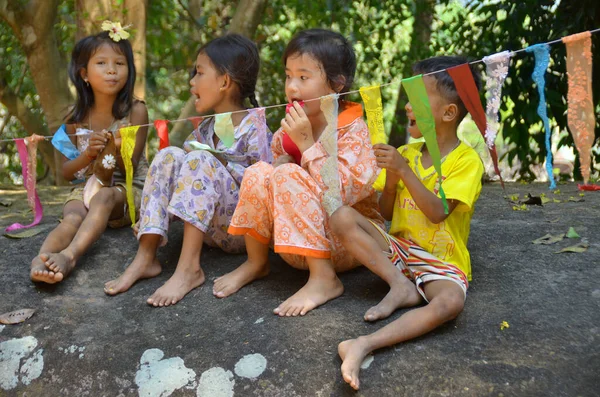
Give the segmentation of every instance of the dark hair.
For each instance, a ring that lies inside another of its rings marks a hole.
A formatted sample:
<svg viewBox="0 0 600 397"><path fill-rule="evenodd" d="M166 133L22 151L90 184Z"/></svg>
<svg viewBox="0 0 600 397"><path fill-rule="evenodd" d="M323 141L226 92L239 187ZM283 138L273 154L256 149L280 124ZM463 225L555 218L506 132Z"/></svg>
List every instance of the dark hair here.
<svg viewBox="0 0 600 397"><path fill-rule="evenodd" d="M254 108L259 106L255 94L256 84L260 66L260 59L258 49L254 42L240 34L230 33L218 38L214 39L200 48L198 54L206 54L219 74L227 74L237 85L239 89L240 101L242 104L247 97ZM196 73L194 68L191 77Z"/></svg>
<svg viewBox="0 0 600 397"><path fill-rule="evenodd" d="M436 79L436 86L440 94L448 101L457 105L459 111L456 125L458 126L468 112L456 89L453 79L445 69L450 68L464 64L470 61L466 57L458 56L439 56L423 60L418 62L413 65L413 72L419 74L425 74L441 70L445 70L429 76ZM478 91L481 90L481 76L479 70L473 65L469 65Z"/></svg>
<svg viewBox="0 0 600 397"><path fill-rule="evenodd" d="M338 92L348 92L353 83L356 67L356 59L354 51L351 44L345 37L338 33L323 29L308 29L300 32L294 36L287 46L283 55L283 64L285 65L289 57L299 55L308 54L321 64L329 85L333 89L340 85L344 87Z"/></svg>
<svg viewBox="0 0 600 397"><path fill-rule="evenodd" d="M121 119L129 114L133 103L133 91L136 79L136 71L134 62L132 46L129 40L123 39L117 42L113 41L109 36L108 32L103 32L98 34L89 36L82 39L77 42L73 50L68 72L70 80L73 82L77 92L77 100L74 107L66 117L68 123L77 123L83 121L89 110L94 103L94 95L92 89L83 79L80 73L82 69L87 69L89 61L100 47L105 44L109 45L117 52L125 56L127 62L128 74L127 80L125 85L119 92L113 105L112 112L115 119Z"/></svg>

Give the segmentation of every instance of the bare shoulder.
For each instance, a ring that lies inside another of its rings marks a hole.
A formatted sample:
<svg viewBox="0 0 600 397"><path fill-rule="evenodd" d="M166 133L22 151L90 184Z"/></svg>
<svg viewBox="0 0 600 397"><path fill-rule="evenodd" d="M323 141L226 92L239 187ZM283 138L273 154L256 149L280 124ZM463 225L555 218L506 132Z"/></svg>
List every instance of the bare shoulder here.
<svg viewBox="0 0 600 397"><path fill-rule="evenodd" d="M131 111L131 115L130 120L132 125L144 124L148 123L148 113L147 108L144 102L140 101L134 101Z"/></svg>

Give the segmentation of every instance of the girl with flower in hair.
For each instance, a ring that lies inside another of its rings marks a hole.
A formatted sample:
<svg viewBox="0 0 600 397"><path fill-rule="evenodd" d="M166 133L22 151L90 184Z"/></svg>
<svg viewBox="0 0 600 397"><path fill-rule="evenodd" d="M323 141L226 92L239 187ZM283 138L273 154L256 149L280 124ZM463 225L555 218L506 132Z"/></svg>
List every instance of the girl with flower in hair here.
<svg viewBox="0 0 600 397"><path fill-rule="evenodd" d="M77 148L75 155L63 158L63 177L69 181L86 179L86 183L77 185L69 195L63 209L63 220L46 238L37 256L32 260L30 276L33 281L52 284L62 281L74 268L78 260L100 236L107 226L118 227L129 225L135 220L130 219L126 201L125 168L120 152L121 139L118 132L120 128L129 125L148 124L148 113L144 103L134 99L133 92L136 76L131 42L126 38L130 35L118 24L106 21L103 25L103 32L83 38L74 47L69 68L69 76L77 91L77 101L66 117L66 131L72 144ZM137 214L140 194L148 168L143 152L147 135L147 127L141 127L137 132L132 160L134 172L133 185Z"/></svg>

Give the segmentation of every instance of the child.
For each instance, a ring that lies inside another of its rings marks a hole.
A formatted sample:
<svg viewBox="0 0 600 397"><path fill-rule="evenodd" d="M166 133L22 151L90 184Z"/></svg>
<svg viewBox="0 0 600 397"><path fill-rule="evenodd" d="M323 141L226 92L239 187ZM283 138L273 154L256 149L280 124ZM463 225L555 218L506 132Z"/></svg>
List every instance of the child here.
<svg viewBox="0 0 600 397"><path fill-rule="evenodd" d="M148 116L145 104L132 98L136 75L131 44L126 38L115 42L107 31L84 38L75 44L69 69L69 76L77 91L77 102L67 117L67 134L78 134L70 137L81 153L74 159L63 158L63 176L68 180L95 178L91 172L102 159L95 160L109 142L116 151L110 159L114 170L114 185L101 187L91 199L84 204L84 189L81 185L74 188L68 197L63 209L63 220L48 236L40 249L38 256L32 260L30 276L32 280L52 284L62 281L74 268L77 261L100 236L107 226L118 227L132 224L126 202L125 169L120 153L120 138L117 131L121 126L148 124ZM147 171L147 163L143 155L147 132L147 127L138 129L132 161L134 169L133 188L139 206L139 192Z"/></svg>
<svg viewBox="0 0 600 397"><path fill-rule="evenodd" d="M386 318L398 308L417 306L425 300L428 305L408 312L373 334L339 343L338 352L343 361L341 369L344 380L355 389L359 388L359 370L364 357L374 350L420 336L457 317L463 309L468 283L471 277L469 252L466 248L474 205L480 193L483 165L476 152L457 138L457 128L467 112L448 73L444 71L423 77L434 118L438 144L442 158L443 187L447 198L449 213L445 215L442 201L438 195L438 176L433 167L431 154L424 143L412 143L397 149L387 145L379 144L374 146L378 166L385 169L376 182L376 188L382 192L379 202L383 218L392 221L390 233L386 233L376 223L349 207L342 207L331 216L331 227L349 253L390 285L390 291L378 305L369 309L364 317L367 322ZM415 73L426 74L466 63L466 59L458 57L437 57L418 62L413 69ZM406 110L409 121L408 130L412 138L421 138L411 105L407 103ZM481 78L472 67L478 89Z"/></svg>
<svg viewBox="0 0 600 397"><path fill-rule="evenodd" d="M228 235L226 231L238 200L239 188L245 168L260 160L270 161L269 136L264 119L260 119L257 110L246 110L243 103L247 97L254 107L258 107L254 92L259 70L259 53L255 44L243 36L236 34L230 34L211 41L199 50L195 66L195 72L190 82L192 94L196 97L195 108L200 113L212 112L216 113L237 112L231 115L235 127L233 145L229 148L217 137L214 117L204 120L185 142L184 149L169 147L159 152L153 161L143 190L141 216L138 235L139 247L134 260L120 277L105 284L105 292L111 296L126 291L139 279L154 277L162 271L156 256L158 247L166 244L170 220L174 217L184 220L184 234L182 250L175 272L172 277L147 300L148 304L155 306L167 306L175 304L193 289L204 283L205 276L199 262L203 243L220 248L227 253L241 253L245 249L243 237ZM220 153L192 149L194 142L201 142Z"/></svg>
<svg viewBox="0 0 600 397"><path fill-rule="evenodd" d="M280 316L304 315L309 311L343 293L343 287L335 272L357 267L357 263L330 233L327 216L322 203L322 197L327 188L320 174L328 155L319 139L328 123L318 101L308 101L303 108L298 102L346 91L351 87L356 67L355 55L349 42L340 34L320 29L311 29L299 33L289 43L283 56L286 74L285 90L288 101L293 104L275 135L271 146L275 160L274 166L262 162L247 169L241 188L240 198L229 228L229 234L244 235L248 258L239 268L214 281L213 294L221 298L231 295L253 280L265 276L269 271L268 254L269 244L273 243L275 251L291 266L310 271L309 279L305 286L273 311ZM369 139L368 129L362 118L362 107L355 103L340 101L339 105L337 137L338 153L338 169L342 202L369 218L383 221L377 212L376 193L372 187L377 175L376 161ZM285 152L285 139L290 139L301 155L301 164L295 163L291 151Z"/></svg>

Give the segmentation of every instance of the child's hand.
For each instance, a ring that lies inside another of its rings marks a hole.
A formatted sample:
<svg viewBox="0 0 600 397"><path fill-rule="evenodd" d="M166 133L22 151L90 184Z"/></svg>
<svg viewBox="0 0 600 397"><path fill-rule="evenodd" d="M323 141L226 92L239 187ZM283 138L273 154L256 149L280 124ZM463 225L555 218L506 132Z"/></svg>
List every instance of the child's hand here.
<svg viewBox="0 0 600 397"><path fill-rule="evenodd" d="M378 167L386 169L386 174L388 178L393 177L400 179L403 172L410 168L409 167L404 157L393 146L382 144L377 144L373 146L377 162Z"/></svg>
<svg viewBox="0 0 600 397"><path fill-rule="evenodd" d="M32 134L29 138L30 141L33 142L37 142L37 143L41 142L45 140L45 137L37 134Z"/></svg>
<svg viewBox="0 0 600 397"><path fill-rule="evenodd" d="M275 168L281 165L291 163L295 163L295 162L294 158L290 155L281 155L274 161L273 166Z"/></svg>
<svg viewBox="0 0 600 397"><path fill-rule="evenodd" d="M92 132L90 136L89 143L88 147L87 147L86 151L87 156L91 158L96 158L100 152L104 149L108 141L108 137L107 132L103 130L104 131L98 132Z"/></svg>
<svg viewBox="0 0 600 397"><path fill-rule="evenodd" d="M312 127L302 107L294 100L293 107L289 107L289 112L281 122L281 126L288 135L300 150L302 152L303 152L314 144L314 140L312 132Z"/></svg>
<svg viewBox="0 0 600 397"><path fill-rule="evenodd" d="M121 145L122 143L122 139L120 133L120 128L115 134L114 136L115 146L117 150L117 152L120 152ZM108 132L109 134L111 133L109 132Z"/></svg>

